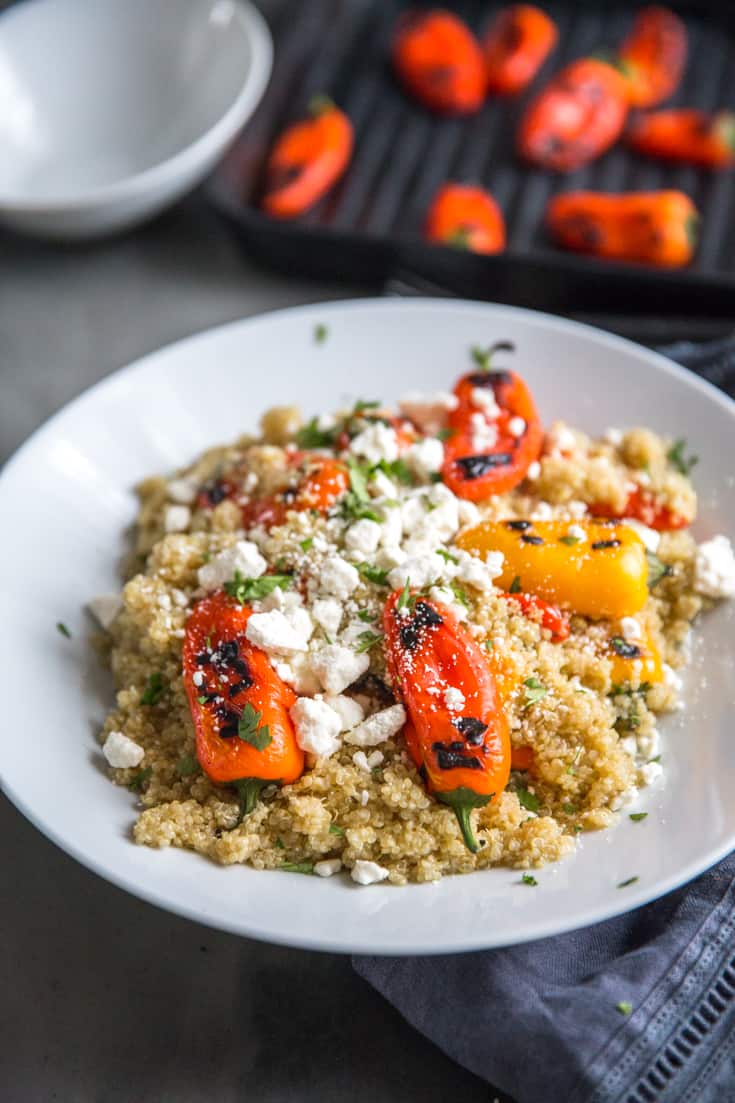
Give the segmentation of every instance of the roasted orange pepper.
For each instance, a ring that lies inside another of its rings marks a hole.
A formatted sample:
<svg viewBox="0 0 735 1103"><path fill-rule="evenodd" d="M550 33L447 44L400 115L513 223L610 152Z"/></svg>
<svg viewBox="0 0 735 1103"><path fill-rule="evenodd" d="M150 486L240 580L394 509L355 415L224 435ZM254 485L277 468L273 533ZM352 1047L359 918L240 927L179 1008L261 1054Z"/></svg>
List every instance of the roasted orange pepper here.
<svg viewBox="0 0 735 1103"><path fill-rule="evenodd" d="M642 107L654 106L670 96L678 87L686 64L688 49L687 30L682 20L669 9L659 6L650 6L639 11L629 35L620 49L619 57L628 88L629 101L633 106Z"/></svg>
<svg viewBox="0 0 735 1103"><path fill-rule="evenodd" d="M591 192L571 192L553 197L547 206L546 223L554 240L565 248L606 258L646 263L664 267L680 267L691 262L697 242L699 215L692 201L684 193L673 190L615 194Z"/></svg>
<svg viewBox="0 0 735 1103"><path fill-rule="evenodd" d="M534 594L520 592L518 593L505 593L501 596L511 604L517 606L520 612L538 621L544 629L548 630L555 642L561 642L569 637L570 630L568 617L555 605L543 600Z"/></svg>
<svg viewBox="0 0 735 1103"><path fill-rule="evenodd" d="M570 610L592 617L618 617L633 615L643 607L648 597L648 569L645 546L636 533L625 524L579 523L587 538L583 542L569 533L570 523L557 521L541 522L517 520L501 522L484 522L460 534L455 541L459 547L482 556L492 550L504 552L504 564L497 584L512 593L530 593Z"/></svg>
<svg viewBox="0 0 735 1103"><path fill-rule="evenodd" d="M297 744L289 710L296 700L295 694L276 674L265 653L250 643L245 635L250 610L221 591L198 602L187 620L183 650L183 670L184 682L195 730L197 759L206 775L216 783L236 786L244 815L253 810L263 785L274 782L288 783L297 779L304 770L304 756Z"/></svg>
<svg viewBox="0 0 735 1103"><path fill-rule="evenodd" d="M483 42L488 90L501 95L512 95L523 91L531 82L556 44L558 37L558 30L552 19L538 7L528 4L517 4L500 11L491 25Z"/></svg>
<svg viewBox="0 0 735 1103"><path fill-rule="evenodd" d="M482 188L468 185L446 184L437 193L428 212L425 227L425 235L430 240L484 254L500 253L505 247L506 235L503 214L493 197Z"/></svg>
<svg viewBox="0 0 735 1103"><path fill-rule="evenodd" d="M600 502L590 504L589 509L594 516L619 519L632 518L658 531L669 531L686 527L691 521L662 504L650 490L638 487L628 497L622 514L616 513L608 503Z"/></svg>
<svg viewBox="0 0 735 1103"><path fill-rule="evenodd" d="M393 64L400 79L409 92L433 111L443 114L467 114L478 110L483 103L485 91L485 77L483 56L478 42L470 30L455 14L441 8L424 13L416 12L409 13L400 20L395 34L393 46Z"/></svg>
<svg viewBox="0 0 735 1103"><path fill-rule="evenodd" d="M632 682L656 684L663 680L663 671L661 655L650 635L646 633L643 639L638 642L627 641L622 635L613 635L610 641L610 657L612 661L612 670L611 674L613 683L620 685Z"/></svg>
<svg viewBox="0 0 735 1103"><path fill-rule="evenodd" d="M586 164L608 150L622 133L628 111L627 89L623 76L612 64L592 58L574 61L554 77L529 106L522 120L518 136L518 151L523 158L534 164L560 172L567 172Z"/></svg>
<svg viewBox="0 0 735 1103"><path fill-rule="evenodd" d="M268 158L265 171L265 186L261 206L271 216L287 219L300 215L311 207L326 194L344 172L350 160L353 147L353 128L347 116L326 97L320 96L314 98L309 106L309 117L288 127L277 140Z"/></svg>
<svg viewBox="0 0 735 1103"><path fill-rule="evenodd" d="M405 731L408 749L432 793L455 811L465 844L473 853L479 849L471 825L471 809L489 804L506 786L510 768L510 747L508 727L496 683L480 647L445 606L418 595L396 590L386 602L383 619L387 664L396 691L404 701L408 716Z"/></svg>
<svg viewBox="0 0 735 1103"><path fill-rule="evenodd" d="M735 112L725 110L710 114L694 109L680 108L642 114L632 122L627 135L628 142L636 151L655 158L713 168L727 167L735 163Z"/></svg>
<svg viewBox="0 0 735 1103"><path fill-rule="evenodd" d="M478 501L510 490L522 481L530 465L539 455L543 441L542 425L532 396L522 378L513 371L488 369L468 373L461 377L454 390L460 404L448 417L452 433L445 445L445 459L442 469L443 480L457 497ZM475 391L488 397L486 403L475 402ZM489 363L492 348L485 353ZM495 349L505 347L501 342Z"/></svg>

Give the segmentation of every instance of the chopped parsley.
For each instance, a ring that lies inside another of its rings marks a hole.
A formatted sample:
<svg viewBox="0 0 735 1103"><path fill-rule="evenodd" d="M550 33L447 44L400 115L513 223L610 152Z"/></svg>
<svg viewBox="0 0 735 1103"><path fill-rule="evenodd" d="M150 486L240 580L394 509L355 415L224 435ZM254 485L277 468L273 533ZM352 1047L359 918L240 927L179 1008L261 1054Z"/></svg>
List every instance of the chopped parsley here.
<svg viewBox="0 0 735 1103"><path fill-rule="evenodd" d="M62 622L57 622L56 627L57 631L63 636L68 639L72 639L72 635L66 624Z"/></svg>
<svg viewBox="0 0 735 1103"><path fill-rule="evenodd" d="M404 460L399 458L392 462L382 459L372 468L372 472L381 471L389 477L405 485L413 485L413 476L411 471L407 464Z"/></svg>
<svg viewBox="0 0 735 1103"><path fill-rule="evenodd" d="M367 400L358 399L355 403L352 413L353 416L358 416L366 411L377 409L380 407L381 403L377 400Z"/></svg>
<svg viewBox="0 0 735 1103"><path fill-rule="evenodd" d="M411 596L410 591L410 578L407 578L403 589L399 597L396 607L399 610L410 606L410 600Z"/></svg>
<svg viewBox="0 0 735 1103"><path fill-rule="evenodd" d="M197 760L194 756L188 755L180 759L176 766L176 771L180 777L187 777L198 773L200 768Z"/></svg>
<svg viewBox="0 0 735 1103"><path fill-rule="evenodd" d="M329 833L338 836L344 836L345 832L343 828L337 824L332 823L329 827Z"/></svg>
<svg viewBox="0 0 735 1103"><path fill-rule="evenodd" d="M384 637L384 633L374 633L370 631L364 631L357 637L359 645L355 648L356 654L361 654L367 652L374 646L382 641Z"/></svg>
<svg viewBox="0 0 735 1103"><path fill-rule="evenodd" d="M650 764L651 763L660 763L661 759L661 755L660 754L648 760Z"/></svg>
<svg viewBox="0 0 735 1103"><path fill-rule="evenodd" d="M165 686L161 672L154 672L149 678L145 689L141 697L141 704L151 706L156 705L164 692Z"/></svg>
<svg viewBox="0 0 735 1103"><path fill-rule="evenodd" d="M568 815L573 815L577 813L578 809L576 805L569 803L564 803L562 806L564 812Z"/></svg>
<svg viewBox="0 0 735 1103"><path fill-rule="evenodd" d="M437 548L435 552L438 555L447 562L455 565L459 562L458 559L445 549L441 548Z"/></svg>
<svg viewBox="0 0 735 1103"><path fill-rule="evenodd" d="M274 844L276 848L280 849L284 849L285 845L280 837L277 837Z"/></svg>
<svg viewBox="0 0 735 1103"><path fill-rule="evenodd" d="M301 541L299 545L304 552L306 552L312 547L313 543L313 537L308 537Z"/></svg>
<svg viewBox="0 0 735 1103"><path fill-rule="evenodd" d="M522 807L527 810L533 812L537 812L540 806L540 801L538 797L525 788L520 788L516 790L516 795Z"/></svg>
<svg viewBox="0 0 735 1103"><path fill-rule="evenodd" d="M560 542L568 546L572 546L581 542L581 538L567 533L563 536L559 538Z"/></svg>
<svg viewBox="0 0 735 1103"><path fill-rule="evenodd" d="M198 703L201 704L205 704L209 701L209 697L206 695L199 695L197 698Z"/></svg>
<svg viewBox="0 0 735 1103"><path fill-rule="evenodd" d="M457 582L453 580L449 584L449 588L452 592L456 600L466 608L470 608L470 600L464 588Z"/></svg>
<svg viewBox="0 0 735 1103"><path fill-rule="evenodd" d="M313 873L314 868L313 863L306 862L302 863L291 863L287 862L278 867L281 871L309 875Z"/></svg>
<svg viewBox="0 0 735 1103"><path fill-rule="evenodd" d="M628 887L634 883L638 882L639 878L637 875L629 878L623 881L617 885L618 889Z"/></svg>
<svg viewBox="0 0 735 1103"><path fill-rule="evenodd" d="M293 579L291 575L285 574L278 574L264 575L258 578L244 578L239 570L235 570L234 579L224 584L224 588L227 594L234 598L240 604L266 597L277 588L286 589L291 586Z"/></svg>
<svg viewBox="0 0 735 1103"><path fill-rule="evenodd" d="M533 875L525 873L527 874L523 874L519 883L525 885L535 887L539 884L537 880Z"/></svg>
<svg viewBox="0 0 735 1103"><path fill-rule="evenodd" d="M699 461L699 457L696 455L685 456L685 451L687 444L686 439L680 438L675 441L667 453L667 459L681 474L688 476L692 469Z"/></svg>
<svg viewBox="0 0 735 1103"><path fill-rule="evenodd" d="M335 444L337 433L337 428L325 429L319 428L318 418L314 417L296 433L296 442L300 448L307 449L330 448Z"/></svg>
<svg viewBox="0 0 735 1103"><path fill-rule="evenodd" d="M262 724L262 712L256 711L248 701L245 706L238 723L238 738L261 751L268 747L273 740L269 730L269 726Z"/></svg>
<svg viewBox="0 0 735 1103"><path fill-rule="evenodd" d="M494 650L494 641L491 639L486 639L483 644L484 648L488 651Z"/></svg>
<svg viewBox="0 0 735 1103"><path fill-rule="evenodd" d="M325 342L329 333L328 327L323 323L319 323L315 325L313 333L314 341L317 344L321 344Z"/></svg>
<svg viewBox="0 0 735 1103"><path fill-rule="evenodd" d="M359 574L364 580L379 586L388 586L388 571L379 568L366 562L355 565Z"/></svg>
<svg viewBox="0 0 735 1103"><path fill-rule="evenodd" d="M633 1007L631 1003L627 1001L620 1001L616 1006L616 1010L621 1014L626 1016L632 1014Z"/></svg>
<svg viewBox="0 0 735 1103"><path fill-rule="evenodd" d="M524 688L524 703L525 707L529 707L541 701L549 692L547 688L535 677L531 677L524 680L523 684Z"/></svg>
<svg viewBox="0 0 735 1103"><path fill-rule="evenodd" d="M629 819L634 822L641 822L647 817L648 813L646 812L640 812L636 813L629 813Z"/></svg>
<svg viewBox="0 0 735 1103"><path fill-rule="evenodd" d="M149 780L152 775L152 767L148 766L140 770L129 779L128 786L129 789L136 792L140 792L146 787Z"/></svg>
<svg viewBox="0 0 735 1103"><path fill-rule="evenodd" d="M455 430L450 427L439 429L439 431L436 434L437 439L443 442L445 442L450 439L454 436Z"/></svg>
<svg viewBox="0 0 735 1103"><path fill-rule="evenodd" d="M357 615L358 619L365 623L372 623L376 620L376 616L366 609L357 611Z"/></svg>
<svg viewBox="0 0 735 1103"><path fill-rule="evenodd" d="M342 503L343 516L354 520L364 518L379 522L380 517L371 506L371 501L367 489L367 480L371 470L369 466L360 464L353 459L349 459L347 464L350 478L350 489L345 496Z"/></svg>
<svg viewBox="0 0 735 1103"><path fill-rule="evenodd" d="M648 577L647 581L648 587L651 591L663 578L670 576L673 572L673 569L671 565L663 563L661 559L654 553L647 549L646 552L646 558L648 566Z"/></svg>
<svg viewBox="0 0 735 1103"><path fill-rule="evenodd" d="M521 581L520 576L515 576L511 583L509 589L509 593L513 594L521 592Z"/></svg>

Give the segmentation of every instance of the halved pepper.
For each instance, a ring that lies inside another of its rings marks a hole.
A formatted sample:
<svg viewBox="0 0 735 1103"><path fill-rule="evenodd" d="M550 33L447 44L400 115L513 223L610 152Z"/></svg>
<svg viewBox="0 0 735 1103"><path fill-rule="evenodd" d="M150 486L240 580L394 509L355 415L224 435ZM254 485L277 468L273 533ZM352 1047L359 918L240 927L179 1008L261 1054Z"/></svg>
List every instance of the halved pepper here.
<svg viewBox="0 0 735 1103"><path fill-rule="evenodd" d="M410 12L400 20L395 34L392 53L394 68L405 87L418 99L433 111L444 114L466 114L478 110L483 102L485 91L485 75L482 51L474 35L458 16L442 8L426 12Z"/></svg>
<svg viewBox="0 0 735 1103"><path fill-rule="evenodd" d="M518 94L530 84L554 47L558 38L558 31L555 23L543 10L531 4L515 4L500 11L488 30L483 42L488 90L501 95Z"/></svg>
<svg viewBox="0 0 735 1103"><path fill-rule="evenodd" d="M682 77L688 53L688 40L686 27L682 20L668 8L654 5L642 9L637 13L632 29L619 51L619 58L628 89L629 103L640 108L654 106L670 96L676 89Z"/></svg>
<svg viewBox="0 0 735 1103"><path fill-rule="evenodd" d="M587 538L583 542L569 533L570 523L557 521L541 522L516 520L501 522L484 522L460 534L455 541L459 547L482 556L494 549L504 553L503 571L496 583L506 590L533 594L567 609L592 617L619 617L636 614L644 605L648 597L648 568L645 546L637 534L625 524L579 523Z"/></svg>
<svg viewBox="0 0 735 1103"><path fill-rule="evenodd" d="M627 133L627 142L636 151L652 157L680 163L697 165L709 168L721 168L731 166L735 161L735 112L723 110L712 114L691 108L678 108L642 114L632 122Z"/></svg>
<svg viewBox="0 0 735 1103"><path fill-rule="evenodd" d="M493 254L501 252L505 248L506 236L503 214L494 198L482 188L469 185L445 184L436 195L426 217L425 234L429 240L483 254Z"/></svg>
<svg viewBox="0 0 735 1103"><path fill-rule="evenodd" d="M253 810L262 787L272 782L287 783L295 781L304 771L304 755L297 743L289 712L296 699L295 694L277 675L264 652L250 643L245 635L250 609L237 603L222 591L198 601L186 622L183 650L183 678L195 730L197 759L205 774L217 784L233 785L239 793L243 815Z"/></svg>
<svg viewBox="0 0 735 1103"><path fill-rule="evenodd" d="M255 498L242 506L243 523L246 527L256 524L263 524L268 529L284 523L289 512L313 510L321 514L328 512L347 491L350 485L349 474L345 465L339 461L330 457L308 452L294 452L289 455L288 464L297 471L296 481L277 493L261 498Z"/></svg>
<svg viewBox="0 0 735 1103"><path fill-rule="evenodd" d="M265 171L265 185L261 205L269 215L284 219L296 217L307 210L326 194L344 172L350 160L353 147L353 129L349 118L326 97L318 96L309 104L309 117L288 127L277 140L269 155Z"/></svg>
<svg viewBox="0 0 735 1103"><path fill-rule="evenodd" d="M498 689L483 652L446 606L415 594L395 591L386 602L383 619L387 663L396 692L403 698L408 715L405 733L409 752L436 798L454 809L465 843L472 852L479 850L471 824L471 810L486 805L506 787L510 768L510 746L507 722Z"/></svg>
<svg viewBox="0 0 735 1103"><path fill-rule="evenodd" d="M649 633L643 633L642 639L636 641L628 640L621 634L612 636L609 649L612 662L611 676L614 684L621 685L632 682L656 684L663 680L662 658L658 648Z"/></svg>

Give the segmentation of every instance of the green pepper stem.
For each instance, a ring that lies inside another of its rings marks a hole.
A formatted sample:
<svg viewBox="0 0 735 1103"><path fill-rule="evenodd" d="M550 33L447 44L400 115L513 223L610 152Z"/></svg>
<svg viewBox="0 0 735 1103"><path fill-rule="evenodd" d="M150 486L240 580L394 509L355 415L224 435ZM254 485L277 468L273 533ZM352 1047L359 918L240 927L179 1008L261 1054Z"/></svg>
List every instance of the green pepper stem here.
<svg viewBox="0 0 735 1103"><path fill-rule="evenodd" d="M465 845L470 852L475 853L479 850L479 846L473 832L471 821L471 808L467 806L463 806L455 805L454 810L463 838Z"/></svg>
<svg viewBox="0 0 735 1103"><path fill-rule="evenodd" d="M245 816L250 814L255 808L258 802L261 790L264 786L268 784L267 780L255 778L244 778L235 780L232 783L238 793L240 805L239 817L235 826L237 826L241 823Z"/></svg>
<svg viewBox="0 0 735 1103"><path fill-rule="evenodd" d="M476 853L480 850L471 825L471 812L473 808L484 807L491 801L494 794L479 794L466 787L459 787L454 790L438 792L434 793L438 800L452 808L455 813L465 845L471 853Z"/></svg>

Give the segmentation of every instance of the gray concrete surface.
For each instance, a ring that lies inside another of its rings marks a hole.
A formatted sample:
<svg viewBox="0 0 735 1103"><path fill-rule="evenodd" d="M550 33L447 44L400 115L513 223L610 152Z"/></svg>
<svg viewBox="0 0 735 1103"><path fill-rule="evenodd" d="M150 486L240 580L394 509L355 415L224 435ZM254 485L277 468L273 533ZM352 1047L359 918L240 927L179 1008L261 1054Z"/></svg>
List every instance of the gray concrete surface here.
<svg viewBox="0 0 735 1103"><path fill-rule="evenodd" d="M350 959L267 946L213 931L163 913L96 878L50 844L0 796L2 907L0 949L0 1098L6 1103L230 1103L247 1099L259 1103L401 1103L405 1101L487 1103L495 1094L424 1040L351 971ZM274 307L343 295L353 290L286 281L250 266L205 204L194 197L149 227L120 240L85 248L55 248L0 235L0 463L48 415L100 377L158 346L214 324Z"/></svg>

